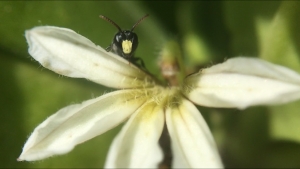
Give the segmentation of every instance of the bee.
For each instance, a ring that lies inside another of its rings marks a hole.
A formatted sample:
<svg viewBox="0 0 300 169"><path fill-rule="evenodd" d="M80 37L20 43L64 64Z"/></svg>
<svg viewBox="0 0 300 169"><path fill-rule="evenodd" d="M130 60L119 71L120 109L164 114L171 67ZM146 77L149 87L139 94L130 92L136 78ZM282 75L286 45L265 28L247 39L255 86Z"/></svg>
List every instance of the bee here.
<svg viewBox="0 0 300 169"><path fill-rule="evenodd" d="M140 67L140 66L136 64L137 61L141 61L141 65L145 68L143 61L139 58L135 58L133 55L138 46L138 38L137 34L133 32L133 31L137 25L139 25L145 18L149 16L147 13L145 16L144 16L135 23L131 29L132 30L122 30L117 24L107 17L102 15L98 16L101 18L109 22L113 25L118 29L118 32L116 33L110 46L109 45L106 49L107 52L111 51L116 54L124 58L130 62Z"/></svg>

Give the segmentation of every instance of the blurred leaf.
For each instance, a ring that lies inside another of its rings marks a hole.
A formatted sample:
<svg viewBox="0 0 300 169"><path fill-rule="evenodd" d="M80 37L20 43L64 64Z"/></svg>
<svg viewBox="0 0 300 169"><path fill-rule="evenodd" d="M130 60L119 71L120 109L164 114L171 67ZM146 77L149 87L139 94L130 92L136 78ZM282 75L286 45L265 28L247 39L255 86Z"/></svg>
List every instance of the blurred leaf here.
<svg viewBox="0 0 300 169"><path fill-rule="evenodd" d="M270 128L271 136L277 139L282 140L289 140L293 141L300 142L300 126L299 122L300 118L299 109L300 101L298 101L285 105L273 107L271 108L270 117Z"/></svg>
<svg viewBox="0 0 300 169"><path fill-rule="evenodd" d="M299 63L300 55L299 47L300 45L300 34L299 30L300 28L300 24L296 20L300 18L300 2L294 1L286 1L288 2L283 2L278 11L272 20L269 26L267 26L267 31L265 35L262 40L261 45L260 57L275 63L288 67L297 71L300 71L300 61Z"/></svg>
<svg viewBox="0 0 300 169"><path fill-rule="evenodd" d="M229 30L231 37L229 40L231 51L233 56L258 56L259 52L257 43L259 43L259 38L257 32L256 21L258 18L262 18L265 20L270 20L273 16L277 9L281 1L225 1L224 3L225 23Z"/></svg>
<svg viewBox="0 0 300 169"><path fill-rule="evenodd" d="M300 25L297 21L300 17L300 2L296 1L284 1L281 5L271 22L264 20L261 18L257 20L259 30L259 34L261 34L261 46L260 57L264 59L290 68L300 73L300 49L299 51L300 43ZM270 116L271 120L270 127L272 136L278 139L290 140L300 142L300 125L299 121L300 117L299 109L300 101L299 101L285 105L273 107L270 108L271 111Z"/></svg>
<svg viewBox="0 0 300 169"><path fill-rule="evenodd" d="M15 167L27 167L30 165L26 164L17 163L16 159L21 151L21 149L28 134L26 129L23 128L25 123L23 116L24 104L23 106L24 99L21 91L19 90L18 85L19 85L14 77L15 62L10 59L7 59L7 57L4 53L0 53L0 76L1 82L0 93L0 117L1 121L0 126L0 132L1 136L0 143L1 148L0 155L0 166L5 168L14 166Z"/></svg>
<svg viewBox="0 0 300 169"><path fill-rule="evenodd" d="M191 1L189 2L184 1L178 3L177 24L180 29L181 33L181 41L187 62L191 67L198 66L203 67L203 66L216 61L220 62L224 60L229 54L228 48L229 34L223 19L223 12L222 8L223 2L219 1L196 1L198 2Z"/></svg>

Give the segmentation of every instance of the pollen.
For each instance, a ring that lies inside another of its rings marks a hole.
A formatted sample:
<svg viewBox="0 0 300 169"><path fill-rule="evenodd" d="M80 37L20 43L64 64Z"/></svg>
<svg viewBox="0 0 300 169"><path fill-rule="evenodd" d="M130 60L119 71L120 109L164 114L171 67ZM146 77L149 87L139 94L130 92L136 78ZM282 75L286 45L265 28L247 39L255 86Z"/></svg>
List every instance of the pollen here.
<svg viewBox="0 0 300 169"><path fill-rule="evenodd" d="M124 53L127 54L131 53L132 49L132 42L128 40L124 40L123 42L122 40L122 48Z"/></svg>

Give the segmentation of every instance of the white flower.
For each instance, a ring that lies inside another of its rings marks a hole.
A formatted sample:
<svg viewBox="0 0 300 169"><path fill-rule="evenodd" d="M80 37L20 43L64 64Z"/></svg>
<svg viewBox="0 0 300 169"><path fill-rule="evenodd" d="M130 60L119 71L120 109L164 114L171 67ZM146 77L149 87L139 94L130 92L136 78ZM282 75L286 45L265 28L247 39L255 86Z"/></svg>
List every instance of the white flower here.
<svg viewBox="0 0 300 169"><path fill-rule="evenodd" d="M77 145L101 134L111 129L129 118L129 119L113 142L110 149L106 163L106 167L139 168L156 168L163 157L163 153L158 143L165 122L170 135L173 158L171 167L178 168L199 168L203 167L222 168L223 164L220 158L212 135L205 121L193 103L204 106L213 107L226 107L243 109L249 106L264 104L277 104L289 102L300 98L300 75L286 68L269 63L258 59L241 57L227 60L226 62L207 68L187 77L181 86L164 87L147 73L139 69L122 58L114 54L107 52L84 37L71 30L63 28L46 26L33 28L25 33L29 46L29 52L32 57L45 67L61 75L78 78L84 78L109 87L121 89L87 101L80 104L67 106L48 118L35 129L24 146L23 151L18 160L24 160L31 161L43 159L58 154L63 154L70 151Z"/></svg>

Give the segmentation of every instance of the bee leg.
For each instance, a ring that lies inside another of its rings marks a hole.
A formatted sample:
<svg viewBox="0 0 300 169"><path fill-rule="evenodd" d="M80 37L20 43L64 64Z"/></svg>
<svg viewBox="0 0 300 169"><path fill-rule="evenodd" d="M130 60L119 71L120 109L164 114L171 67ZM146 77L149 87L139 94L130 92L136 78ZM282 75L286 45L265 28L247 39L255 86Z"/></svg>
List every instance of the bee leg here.
<svg viewBox="0 0 300 169"><path fill-rule="evenodd" d="M107 48L104 49L108 52L109 52L113 49L112 48L110 44Z"/></svg>
<svg viewBox="0 0 300 169"><path fill-rule="evenodd" d="M131 64L132 63L138 67L147 71L148 71L146 67L145 66L144 62L141 58L137 57L131 57L130 60ZM141 63L138 63L139 62Z"/></svg>

